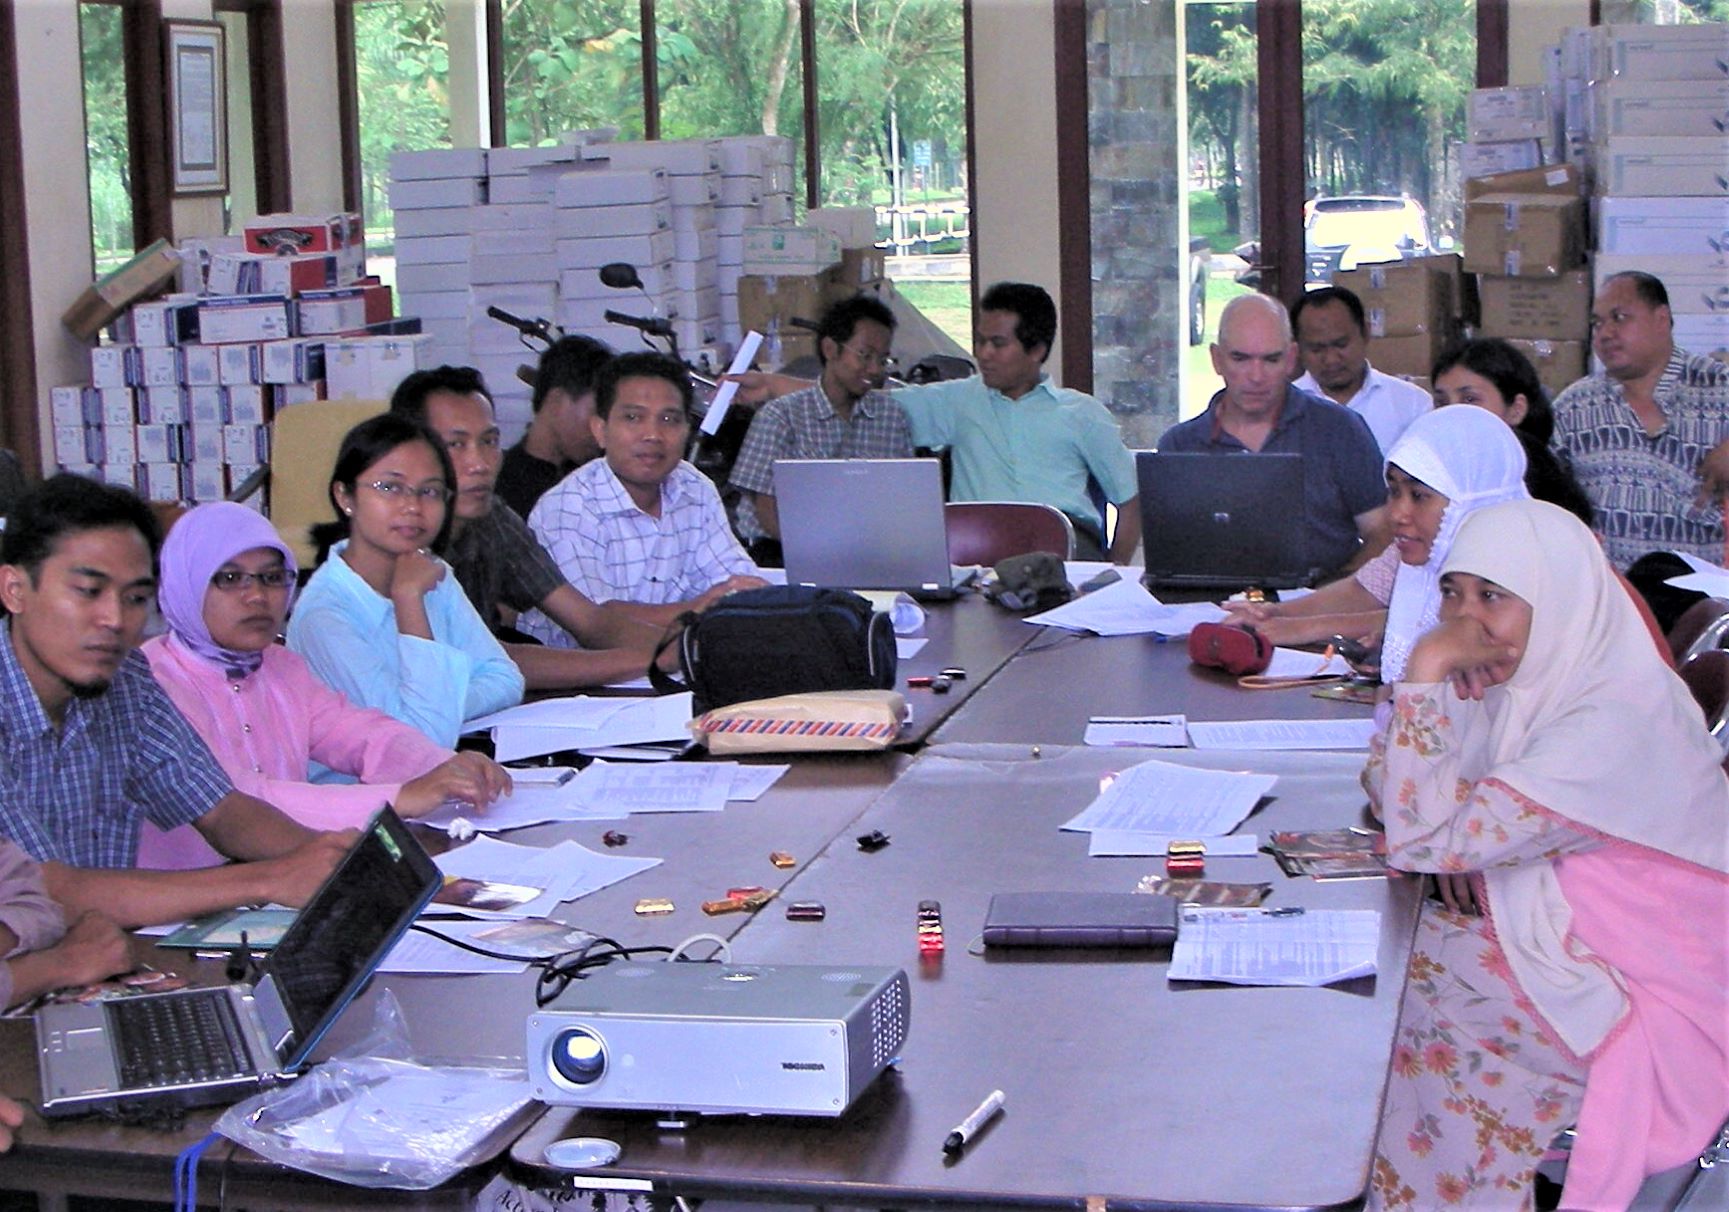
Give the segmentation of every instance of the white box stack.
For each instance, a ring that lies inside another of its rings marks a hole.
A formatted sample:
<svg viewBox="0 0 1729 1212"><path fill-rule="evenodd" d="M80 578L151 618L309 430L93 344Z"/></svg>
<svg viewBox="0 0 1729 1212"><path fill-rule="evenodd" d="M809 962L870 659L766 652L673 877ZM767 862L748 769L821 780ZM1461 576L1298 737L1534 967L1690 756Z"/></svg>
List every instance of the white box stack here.
<svg viewBox="0 0 1729 1212"><path fill-rule="evenodd" d="M479 148L457 148L393 153L391 160L391 200L395 215L398 298L401 315L418 317L429 340L422 347L431 365L467 362L470 211L487 198L490 150Z"/></svg>

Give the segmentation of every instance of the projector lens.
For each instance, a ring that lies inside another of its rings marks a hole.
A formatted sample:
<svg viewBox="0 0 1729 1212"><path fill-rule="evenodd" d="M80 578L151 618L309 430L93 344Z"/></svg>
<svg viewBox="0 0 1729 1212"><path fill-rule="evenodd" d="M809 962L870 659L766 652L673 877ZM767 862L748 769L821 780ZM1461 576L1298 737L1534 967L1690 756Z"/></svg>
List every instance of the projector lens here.
<svg viewBox="0 0 1729 1212"><path fill-rule="evenodd" d="M586 1085L598 1080L604 1071L606 1063L604 1049L600 1039L585 1028L570 1028L559 1033L554 1039L551 1054L552 1064L557 1073L567 1081L579 1085Z"/></svg>

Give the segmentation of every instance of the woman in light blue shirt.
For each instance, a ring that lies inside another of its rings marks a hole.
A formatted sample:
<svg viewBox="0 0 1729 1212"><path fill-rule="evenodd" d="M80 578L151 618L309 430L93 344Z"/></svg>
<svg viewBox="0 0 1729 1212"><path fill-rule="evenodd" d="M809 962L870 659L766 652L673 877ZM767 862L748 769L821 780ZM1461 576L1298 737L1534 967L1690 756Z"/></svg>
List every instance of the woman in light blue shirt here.
<svg viewBox="0 0 1729 1212"><path fill-rule="evenodd" d="M454 746L464 721L520 702L524 688L523 677L474 609L450 569L436 554L448 537L454 472L442 443L419 423L391 413L363 421L345 436L328 489L338 515L335 533L341 536L308 583L289 621L286 640L321 679L357 704L378 709L418 729L440 746Z"/></svg>

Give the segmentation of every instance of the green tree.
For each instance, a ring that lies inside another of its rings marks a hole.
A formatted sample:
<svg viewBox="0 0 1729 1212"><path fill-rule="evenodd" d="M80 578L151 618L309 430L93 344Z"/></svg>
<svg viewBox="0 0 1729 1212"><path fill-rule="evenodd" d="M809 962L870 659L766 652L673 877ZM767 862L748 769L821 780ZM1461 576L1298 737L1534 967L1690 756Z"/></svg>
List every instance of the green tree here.
<svg viewBox="0 0 1729 1212"><path fill-rule="evenodd" d="M378 0L354 5L355 45L364 217L368 230L386 229L393 221L388 199L391 152L450 146L449 66L443 0Z"/></svg>
<svg viewBox="0 0 1729 1212"><path fill-rule="evenodd" d="M123 50L123 11L111 5L82 4L79 11L92 242L97 269L101 270L126 260L134 250L126 83Z"/></svg>
<svg viewBox="0 0 1729 1212"><path fill-rule="evenodd" d="M618 127L622 138L640 138L644 130L641 67L642 46L638 25L640 10L637 0L583 0L579 3L538 0L507 0L502 9L506 142L512 146L535 146L554 141L562 131L609 125Z"/></svg>

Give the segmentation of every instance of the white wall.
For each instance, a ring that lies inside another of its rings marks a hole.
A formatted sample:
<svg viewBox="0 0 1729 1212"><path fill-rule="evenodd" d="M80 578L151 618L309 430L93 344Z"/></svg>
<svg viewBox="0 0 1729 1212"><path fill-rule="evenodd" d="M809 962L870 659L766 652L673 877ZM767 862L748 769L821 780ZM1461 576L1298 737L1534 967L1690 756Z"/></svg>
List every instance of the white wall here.
<svg viewBox="0 0 1729 1212"><path fill-rule="evenodd" d="M343 197L338 76L336 57L335 8L333 0L289 0L284 5L284 50L292 207L296 213L334 213L342 210Z"/></svg>

